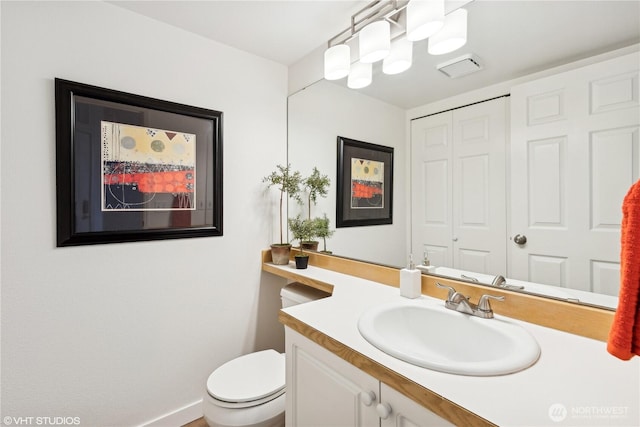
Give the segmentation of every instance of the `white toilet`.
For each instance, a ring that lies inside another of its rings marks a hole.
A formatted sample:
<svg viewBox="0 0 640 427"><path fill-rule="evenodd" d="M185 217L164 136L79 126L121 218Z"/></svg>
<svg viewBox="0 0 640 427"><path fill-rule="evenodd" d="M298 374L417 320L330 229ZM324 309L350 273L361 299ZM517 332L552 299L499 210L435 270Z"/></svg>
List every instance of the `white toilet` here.
<svg viewBox="0 0 640 427"><path fill-rule="evenodd" d="M277 427L284 426L285 396L285 355L273 350L265 350L238 357L222 365L211 374L207 381L207 391L203 400L203 411L205 420L210 427ZM291 283L283 288L281 292L282 308L326 297L328 293L297 283Z"/></svg>

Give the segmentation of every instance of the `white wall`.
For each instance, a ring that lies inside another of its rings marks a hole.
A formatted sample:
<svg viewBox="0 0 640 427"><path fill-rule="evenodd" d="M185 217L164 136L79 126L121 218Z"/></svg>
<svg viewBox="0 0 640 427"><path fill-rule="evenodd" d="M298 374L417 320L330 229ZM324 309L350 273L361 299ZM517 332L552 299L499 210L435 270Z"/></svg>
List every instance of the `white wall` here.
<svg viewBox="0 0 640 427"><path fill-rule="evenodd" d="M289 161L294 169L300 170L304 177L309 176L315 166L332 180L327 197L318 199L316 206L312 206L312 216L321 217L325 212L330 219L330 228L336 230L333 236L327 240L327 249L338 255L349 256L368 261L398 266L406 265L407 198L405 194L407 178L404 144L405 138L405 110L366 96L358 92L322 80L289 97L289 150ZM343 137L394 148L393 201L393 224L336 228L337 135ZM299 207L294 200L288 215L292 217L301 211L307 216L307 207ZM319 249L324 249L321 241Z"/></svg>
<svg viewBox="0 0 640 427"><path fill-rule="evenodd" d="M2 261L2 416L17 417L58 416L79 418L85 426L123 426L140 424L200 400L208 374L216 367L239 354L271 346L283 346L276 318L281 281L260 273L260 250L269 246L275 233L275 195L266 198L261 178L286 159L286 117L287 69L283 66L194 35L103 2L1 2L2 118ZM56 77L224 112L224 237L56 248L54 83ZM196 404L190 414L200 411ZM179 417L173 423L187 422Z"/></svg>

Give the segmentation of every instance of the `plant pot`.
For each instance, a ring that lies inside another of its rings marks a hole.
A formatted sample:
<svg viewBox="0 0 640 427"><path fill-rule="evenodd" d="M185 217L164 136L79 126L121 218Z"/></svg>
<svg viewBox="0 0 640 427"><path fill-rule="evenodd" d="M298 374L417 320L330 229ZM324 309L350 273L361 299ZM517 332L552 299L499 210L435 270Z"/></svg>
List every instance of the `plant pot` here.
<svg viewBox="0 0 640 427"><path fill-rule="evenodd" d="M299 269L305 269L308 267L309 257L308 255L296 255L295 258L296 268Z"/></svg>
<svg viewBox="0 0 640 427"><path fill-rule="evenodd" d="M317 251L319 243L318 241L303 241L302 243L301 241L301 246L304 250L308 250Z"/></svg>
<svg viewBox="0 0 640 427"><path fill-rule="evenodd" d="M289 263L291 246L290 244L272 244L271 247L272 262L276 265L286 265Z"/></svg>

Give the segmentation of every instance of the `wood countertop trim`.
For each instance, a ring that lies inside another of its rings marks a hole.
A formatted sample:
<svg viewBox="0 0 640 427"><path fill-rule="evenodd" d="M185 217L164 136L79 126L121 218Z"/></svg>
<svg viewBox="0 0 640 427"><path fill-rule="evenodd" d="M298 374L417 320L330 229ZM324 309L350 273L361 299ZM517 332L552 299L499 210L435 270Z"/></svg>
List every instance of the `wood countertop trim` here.
<svg viewBox="0 0 640 427"><path fill-rule="evenodd" d="M422 275L422 290L424 294L443 300L447 299L447 290L439 288L434 284L437 282L454 287L459 292L467 296L473 301L478 301L481 296L485 294L505 297L504 302L492 302L492 310L498 314L577 335L606 342L613 320L614 312L612 311L584 305L506 290L475 285L445 278Z"/></svg>
<svg viewBox="0 0 640 427"><path fill-rule="evenodd" d="M512 291L464 282L452 279L422 274L422 293L440 299L447 299L447 290L436 287L436 282L454 287L458 291L470 297L472 301L477 301L483 293L498 296L505 296L505 301L492 303L492 307L495 313L550 328L606 342L615 312L610 310ZM309 264L317 267L350 275L395 287L399 287L399 269L310 251ZM264 250L262 254L263 265L262 270L294 280L330 293L333 291L333 285L296 274L295 269L285 271L272 265L270 250Z"/></svg>
<svg viewBox="0 0 640 427"><path fill-rule="evenodd" d="M456 425L462 425L470 427L483 427L496 426L494 424L430 390L416 383L330 337L281 310L278 317L281 323L304 336L337 356L389 386L443 418L448 420Z"/></svg>

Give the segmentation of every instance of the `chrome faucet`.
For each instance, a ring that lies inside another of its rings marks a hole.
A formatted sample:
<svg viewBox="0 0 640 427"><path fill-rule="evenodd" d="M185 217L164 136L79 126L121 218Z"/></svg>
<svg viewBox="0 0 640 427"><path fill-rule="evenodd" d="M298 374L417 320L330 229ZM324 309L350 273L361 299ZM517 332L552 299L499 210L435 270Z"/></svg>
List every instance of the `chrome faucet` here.
<svg viewBox="0 0 640 427"><path fill-rule="evenodd" d="M497 275L494 279L491 285L497 287L501 287L507 289L517 289L521 290L524 289L524 286L518 285L510 285L506 283L506 281L505 277L501 275Z"/></svg>
<svg viewBox="0 0 640 427"><path fill-rule="evenodd" d="M506 284L506 279L501 275L497 275L491 284L493 286L500 287L504 287Z"/></svg>
<svg viewBox="0 0 640 427"><path fill-rule="evenodd" d="M504 302L505 296L482 295L477 305L470 302L469 298L458 292L452 287L440 284L441 283L436 282L437 287L443 288L448 290L448 296L445 302L445 307L459 312L486 319L494 317L489 300L492 299Z"/></svg>

